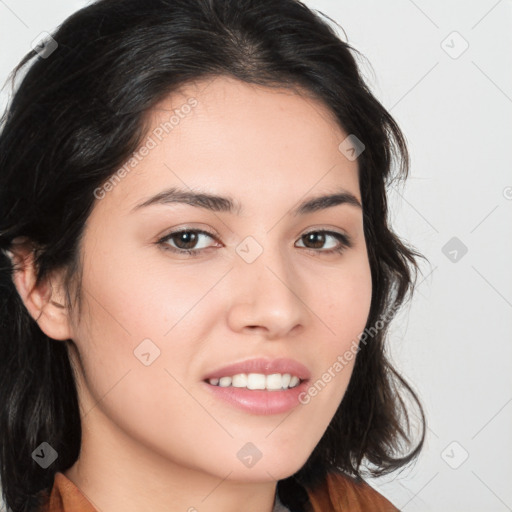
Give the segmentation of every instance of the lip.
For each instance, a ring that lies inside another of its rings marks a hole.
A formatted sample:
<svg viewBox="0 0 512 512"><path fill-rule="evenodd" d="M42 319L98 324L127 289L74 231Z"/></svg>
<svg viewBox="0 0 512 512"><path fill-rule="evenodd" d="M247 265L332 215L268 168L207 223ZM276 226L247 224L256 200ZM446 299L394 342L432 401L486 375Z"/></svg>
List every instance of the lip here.
<svg viewBox="0 0 512 512"><path fill-rule="evenodd" d="M219 368L207 374L203 380L205 381L212 378L220 378L226 376L231 376L242 373L258 373L268 375L276 373L286 374L287 373L297 376L302 381L311 379L311 374L306 366L293 359L287 358L277 358L273 359L267 358L255 358Z"/></svg>
<svg viewBox="0 0 512 512"><path fill-rule="evenodd" d="M304 380L295 387L276 391L260 390L250 390L246 388L227 387L223 387L212 385L205 381L201 383L209 393L236 408L252 414L263 415L272 415L285 413L302 403L300 399L301 394L306 393L309 385L309 380Z"/></svg>

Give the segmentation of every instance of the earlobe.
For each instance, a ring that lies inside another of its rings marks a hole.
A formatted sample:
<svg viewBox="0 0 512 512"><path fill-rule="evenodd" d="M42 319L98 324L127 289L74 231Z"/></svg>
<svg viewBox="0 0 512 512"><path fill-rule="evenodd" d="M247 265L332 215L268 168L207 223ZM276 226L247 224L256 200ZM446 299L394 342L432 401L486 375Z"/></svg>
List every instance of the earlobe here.
<svg viewBox="0 0 512 512"><path fill-rule="evenodd" d="M22 300L29 313L35 320L42 331L51 338L58 340L66 340L72 337L70 326L68 310L65 305L65 296L60 274L53 279L48 277L36 287L36 273L34 263L34 254L32 248L25 245L20 246L8 253L16 268L13 274L13 281Z"/></svg>

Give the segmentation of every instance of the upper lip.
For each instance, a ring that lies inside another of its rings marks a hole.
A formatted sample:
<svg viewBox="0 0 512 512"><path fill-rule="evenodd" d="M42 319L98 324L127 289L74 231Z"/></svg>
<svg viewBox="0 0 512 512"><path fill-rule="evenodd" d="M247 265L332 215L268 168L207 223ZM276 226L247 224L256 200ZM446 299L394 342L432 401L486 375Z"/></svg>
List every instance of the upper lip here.
<svg viewBox="0 0 512 512"><path fill-rule="evenodd" d="M286 374L286 373L297 376L300 380L306 380L310 378L311 374L307 367L295 360L288 358L278 358L274 359L264 358L256 358L228 365L215 370L209 373L205 376L204 380L215 378L219 378L244 373L256 373L268 375L276 373Z"/></svg>

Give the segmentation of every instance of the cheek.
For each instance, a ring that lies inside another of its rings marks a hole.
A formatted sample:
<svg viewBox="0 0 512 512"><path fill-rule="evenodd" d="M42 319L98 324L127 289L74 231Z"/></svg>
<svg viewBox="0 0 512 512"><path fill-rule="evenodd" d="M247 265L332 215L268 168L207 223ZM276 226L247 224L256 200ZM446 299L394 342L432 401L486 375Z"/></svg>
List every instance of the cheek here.
<svg viewBox="0 0 512 512"><path fill-rule="evenodd" d="M88 274L84 276L85 288L90 292L86 297L93 311L90 316L96 324L112 330L123 336L129 336L133 343L140 338L139 342L145 338L165 340L171 336L170 331L188 316L198 302L218 280L221 273L198 271L198 267L184 261L166 261L164 253L157 258L149 256L143 251L131 248L131 250L118 251L116 257L111 257L102 262L98 257L91 265Z"/></svg>
<svg viewBox="0 0 512 512"><path fill-rule="evenodd" d="M212 302L205 296L220 278L216 272L200 273L192 266L152 265L148 258L136 258L127 251L122 258L120 254L103 261L96 257L93 266L85 267L83 277L84 303L83 314L75 340L80 352L88 387L97 401L116 385L116 389L125 389L121 394L112 392L117 398L116 410L125 411L135 404L144 404L144 418L162 411L162 404L172 404L172 415L187 417L181 404L186 403L190 406L178 381L184 383L188 379L187 368L193 367L194 357L201 348L195 341L203 339L217 316L209 311ZM179 396L186 401L170 401L171 396ZM124 413L120 412L119 420Z"/></svg>
<svg viewBox="0 0 512 512"><path fill-rule="evenodd" d="M322 353L317 355L322 362L319 377L330 389L329 393L331 406L329 414L334 412L342 398L350 380L357 355L360 335L364 332L369 314L372 296L372 283L370 267L367 258L355 258L335 275L331 274L329 279L325 279L321 294L317 298L319 305L318 311L325 312L319 316L326 327L325 334L322 339Z"/></svg>
<svg viewBox="0 0 512 512"><path fill-rule="evenodd" d="M174 279L170 276L165 280L149 268L138 268L137 272L125 273L124 264L128 268L132 263L126 260L115 268L115 276L112 267L103 267L101 271L84 274L85 303L83 319L76 341L81 357L84 385L81 397L85 413L91 412L87 419L95 429L107 428L104 422L106 418L144 446L180 460L183 465L190 461L190 447L175 440L184 438L186 432L194 432L194 438L205 437L205 432L200 428L209 418L190 393L187 373L197 349L193 341L194 333L187 330L191 325L186 312L201 296L198 289L185 288L186 276ZM167 285L174 281L172 289Z"/></svg>
<svg viewBox="0 0 512 512"><path fill-rule="evenodd" d="M360 333L364 330L370 309L372 294L372 281L368 259L360 257L349 260L345 266L340 266L339 272L326 275L323 281L321 292L318 299L321 306L318 310L326 312L322 319L330 328L334 346L338 349L342 349L346 346L350 345L353 340L357 340Z"/></svg>
<svg viewBox="0 0 512 512"><path fill-rule="evenodd" d="M316 358L314 379L310 382L310 386L299 399L302 405L301 414L304 419L300 425L300 434L304 443L311 442L308 450L312 451L324 433L336 412L344 396L351 378L357 354L360 334L364 331L370 308L372 293L371 271L365 258L357 258L334 272L332 268L316 274L313 282L309 282L310 290L317 290L310 294L314 311L319 313L315 324L316 340L318 344L314 354Z"/></svg>

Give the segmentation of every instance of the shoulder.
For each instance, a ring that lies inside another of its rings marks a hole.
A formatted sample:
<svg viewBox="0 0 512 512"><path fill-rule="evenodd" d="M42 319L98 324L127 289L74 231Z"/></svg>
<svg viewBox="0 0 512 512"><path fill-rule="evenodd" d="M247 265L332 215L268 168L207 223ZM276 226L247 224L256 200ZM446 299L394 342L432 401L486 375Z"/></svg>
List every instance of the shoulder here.
<svg viewBox="0 0 512 512"><path fill-rule="evenodd" d="M327 477L325 482L308 492L310 502L312 506L312 512L361 512L369 510L373 512L399 512L398 508L394 506L391 502L363 480L359 480L339 472L330 472Z"/></svg>

